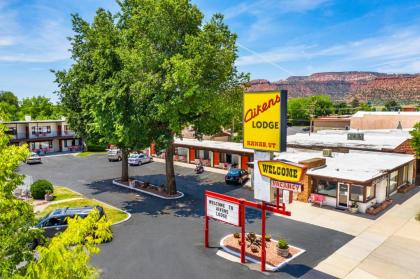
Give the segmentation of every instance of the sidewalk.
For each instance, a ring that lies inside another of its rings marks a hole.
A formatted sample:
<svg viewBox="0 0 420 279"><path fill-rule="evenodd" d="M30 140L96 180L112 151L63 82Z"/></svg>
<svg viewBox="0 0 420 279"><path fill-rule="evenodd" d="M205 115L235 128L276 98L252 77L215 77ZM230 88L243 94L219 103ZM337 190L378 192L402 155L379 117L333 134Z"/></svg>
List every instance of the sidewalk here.
<svg viewBox="0 0 420 279"><path fill-rule="evenodd" d="M370 222L366 228L358 235L353 239L315 267L316 270L341 278L355 279L356 278L390 278L394 279L401 278L420 278L420 222L414 219L415 214L420 210L420 191L404 203L400 205L395 206L378 219Z"/></svg>

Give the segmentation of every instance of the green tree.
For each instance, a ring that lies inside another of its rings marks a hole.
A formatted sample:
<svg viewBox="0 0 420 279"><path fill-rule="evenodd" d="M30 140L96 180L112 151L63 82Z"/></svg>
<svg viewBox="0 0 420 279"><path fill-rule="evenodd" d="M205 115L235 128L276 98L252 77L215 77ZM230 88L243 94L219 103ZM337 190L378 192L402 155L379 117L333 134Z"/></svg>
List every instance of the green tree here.
<svg viewBox="0 0 420 279"><path fill-rule="evenodd" d="M141 117L144 113L145 100L142 92L137 83L144 78L142 72L135 68L137 62L141 64L137 66L141 68L144 62L138 59L140 54L131 50L128 45L129 38L121 25L115 25L112 14L99 8L91 25L77 15L73 15L73 29L76 35L71 38L74 63L69 70L56 72L56 81L60 87L59 96L69 123L76 132L90 142L115 145L122 149L122 172L121 177L122 181L128 181L128 153L130 149L138 149L146 147L150 142L145 137L143 121Z"/></svg>
<svg viewBox="0 0 420 279"><path fill-rule="evenodd" d="M174 136L179 135L184 127L192 125L198 137L220 131L221 127L229 125L233 118L242 100L242 84L248 80L248 76L238 73L234 65L236 57L236 35L231 33L224 23L222 15L215 15L208 23L202 24L203 14L187 0L127 0L119 2L121 10L114 18L110 13L100 9L91 25L75 15L73 21L73 28L76 34L72 39L72 51L75 62L69 71L57 72L57 81L60 87L60 97L67 110L72 112L72 116L68 115L71 126L81 133L108 143L113 143L127 150L136 147L144 147L154 141L158 147L166 149L166 185L168 193L172 194L176 193L173 162L173 144ZM123 180L127 178L123 172Z"/></svg>
<svg viewBox="0 0 420 279"><path fill-rule="evenodd" d="M410 133L412 137L411 142L412 145L416 152L417 157L419 157L420 155L420 122L419 122L415 124L414 128Z"/></svg>
<svg viewBox="0 0 420 279"><path fill-rule="evenodd" d="M32 252L28 246L38 234L35 230L32 230L35 220L32 207L27 203L14 197L13 192L23 181L23 175L18 174L16 170L20 163L30 154L26 145L19 146L9 145L9 137L5 134L6 128L4 125L0 125L0 278L9 278L16 274L22 274L25 270L25 266L17 265L24 261L31 261L33 258Z"/></svg>
<svg viewBox="0 0 420 279"><path fill-rule="evenodd" d="M16 120L19 107L19 104L18 99L12 92L8 91L0 91L0 113L2 117L0 119L1 120L5 121Z"/></svg>
<svg viewBox="0 0 420 279"><path fill-rule="evenodd" d="M19 119L23 119L26 114L32 117L32 119L37 120L55 119L60 118L61 114L60 105L55 105L51 102L49 98L42 96L36 96L22 99L19 112Z"/></svg>
<svg viewBox="0 0 420 279"><path fill-rule="evenodd" d="M317 95L315 96L311 96L309 102L310 112L314 117L325 116L330 115L333 111L334 109L333 104L329 95Z"/></svg>
<svg viewBox="0 0 420 279"><path fill-rule="evenodd" d="M333 104L334 108L334 113L340 115L344 115L351 114L352 112L352 108L345 102L337 102Z"/></svg>
<svg viewBox="0 0 420 279"><path fill-rule="evenodd" d="M370 103L366 103L362 102L364 103L360 103L358 108L356 109L359 111L375 111L375 109L376 108L372 107Z"/></svg>
<svg viewBox="0 0 420 279"><path fill-rule="evenodd" d="M390 100L385 103L384 108L383 110L386 111L397 111L401 110L401 105L399 104L394 100Z"/></svg>
<svg viewBox="0 0 420 279"><path fill-rule="evenodd" d="M97 269L89 264L90 255L99 253L100 250L97 245L112 238L112 234L110 230L110 221L107 221L103 218L99 219L99 213L96 209L85 218L67 218L68 225L67 229L62 233L51 239L47 246L39 246L37 249L39 253L39 257L37 261L32 261L28 266L26 274L24 278L32 279L45 278L57 279L66 278L76 278L80 279L95 278L99 277L99 273Z"/></svg>
<svg viewBox="0 0 420 279"><path fill-rule="evenodd" d="M358 98L354 98L351 102L351 106L354 108L355 108L359 107L360 103L359 99Z"/></svg>
<svg viewBox="0 0 420 279"><path fill-rule="evenodd" d="M309 124L310 116L309 105L310 101L309 98L305 97L297 98L290 98L288 101L288 121L292 123L294 125L305 125Z"/></svg>
<svg viewBox="0 0 420 279"><path fill-rule="evenodd" d="M191 4L189 0L126 0L121 3L122 13L120 24L125 27L134 51L141 54L141 61L145 60L146 67L138 63L133 65L149 78L138 81L139 86L147 95L147 127L146 131L151 139L158 145L166 149L166 186L168 194L176 194L176 188L173 161L174 149L173 145L174 137L181 134L182 129L188 125L192 125L197 137L218 132L222 126L230 124L232 120L232 106L241 106L242 92L241 85L248 81L248 76L237 72L234 64L237 57L236 37L223 22L223 16L219 14L214 15L208 22L203 23L203 15L196 6Z"/></svg>

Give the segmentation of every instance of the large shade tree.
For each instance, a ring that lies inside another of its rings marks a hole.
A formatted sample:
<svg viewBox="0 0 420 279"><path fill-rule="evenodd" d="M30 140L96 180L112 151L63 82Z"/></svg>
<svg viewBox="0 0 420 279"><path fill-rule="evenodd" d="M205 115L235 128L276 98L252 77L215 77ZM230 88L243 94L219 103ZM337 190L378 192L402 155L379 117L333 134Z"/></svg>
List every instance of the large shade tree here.
<svg viewBox="0 0 420 279"><path fill-rule="evenodd" d="M61 99L68 112L69 123L83 135L94 136L127 149L155 142L158 148L166 149L166 186L169 194L176 194L176 188L173 161L174 148L173 143L175 136L180 136L182 129L189 125L194 127L197 137L206 134L218 132L222 126L230 124L233 118L241 110L242 89L241 85L248 80L248 76L237 72L234 63L237 56L236 37L223 22L223 16L216 14L207 22L203 24L203 15L198 8L187 0L126 0L118 2L122 10L113 17L109 12L99 9L93 22L89 24L78 16L74 16L73 27L76 34L72 39L72 52L75 63L68 71L57 72L57 80L60 86Z"/></svg>
<svg viewBox="0 0 420 279"><path fill-rule="evenodd" d="M128 181L128 153L130 149L143 148L149 142L144 139L143 127L141 117L144 111L140 92L135 83L139 75L130 68L136 58L137 54L129 52L126 47L124 35L120 27L115 24L112 14L102 9L98 9L92 25L85 21L78 15L73 15L73 28L75 35L70 39L72 44L72 57L75 63L67 70L56 72L56 79L60 89L58 93L69 123L74 131L89 141L117 145L122 151L122 171L121 180Z"/></svg>

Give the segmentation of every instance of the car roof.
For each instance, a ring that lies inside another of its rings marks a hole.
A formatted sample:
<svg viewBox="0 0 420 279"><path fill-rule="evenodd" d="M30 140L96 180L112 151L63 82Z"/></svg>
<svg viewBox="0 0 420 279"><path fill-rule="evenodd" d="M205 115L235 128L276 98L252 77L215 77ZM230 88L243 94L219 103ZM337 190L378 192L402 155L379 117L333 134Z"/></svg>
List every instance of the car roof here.
<svg viewBox="0 0 420 279"><path fill-rule="evenodd" d="M98 206L86 206L84 207L72 207L60 208L53 211L50 215L50 217L54 216L55 217L61 216L76 215L88 215L94 208L98 208L101 212L102 210L103 209Z"/></svg>

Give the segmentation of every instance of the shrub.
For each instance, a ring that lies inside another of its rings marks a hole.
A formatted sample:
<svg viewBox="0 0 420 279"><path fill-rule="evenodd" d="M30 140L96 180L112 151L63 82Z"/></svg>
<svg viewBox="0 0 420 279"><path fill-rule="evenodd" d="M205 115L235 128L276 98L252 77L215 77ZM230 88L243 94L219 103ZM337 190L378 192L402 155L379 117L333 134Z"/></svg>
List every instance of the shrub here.
<svg viewBox="0 0 420 279"><path fill-rule="evenodd" d="M94 144L88 143L87 146L87 151L96 152L98 152L105 151L107 146L103 144Z"/></svg>
<svg viewBox="0 0 420 279"><path fill-rule="evenodd" d="M47 180L41 179L42 180L38 180L33 183L30 188L31 194L34 199L44 199L44 197L47 192L52 193L54 191L52 183Z"/></svg>
<svg viewBox="0 0 420 279"><path fill-rule="evenodd" d="M277 247L281 249L285 249L289 248L287 241L283 239L279 240L278 239Z"/></svg>

